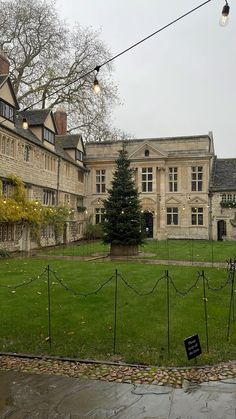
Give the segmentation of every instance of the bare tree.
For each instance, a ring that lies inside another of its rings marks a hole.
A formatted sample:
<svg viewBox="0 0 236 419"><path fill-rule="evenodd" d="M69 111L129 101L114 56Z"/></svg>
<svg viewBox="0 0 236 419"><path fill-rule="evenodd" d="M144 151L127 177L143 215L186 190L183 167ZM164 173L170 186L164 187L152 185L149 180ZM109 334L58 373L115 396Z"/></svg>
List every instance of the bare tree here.
<svg viewBox="0 0 236 419"><path fill-rule="evenodd" d="M92 89L93 82L95 74L89 72L110 58L108 49L99 38L100 34L89 28L82 28L78 23L72 28L68 28L67 23L59 18L54 0L0 0L0 48L7 53L11 66L11 76L18 99L22 107L30 106L35 102L40 101L35 107L54 106L62 104L67 109L69 117L69 126L71 131L76 129L82 133L85 140L94 140L99 141L117 138L119 132L111 127L110 120L112 107L119 103L116 87L111 78L111 65L103 66L98 78L102 88L101 94L95 95Z"/></svg>

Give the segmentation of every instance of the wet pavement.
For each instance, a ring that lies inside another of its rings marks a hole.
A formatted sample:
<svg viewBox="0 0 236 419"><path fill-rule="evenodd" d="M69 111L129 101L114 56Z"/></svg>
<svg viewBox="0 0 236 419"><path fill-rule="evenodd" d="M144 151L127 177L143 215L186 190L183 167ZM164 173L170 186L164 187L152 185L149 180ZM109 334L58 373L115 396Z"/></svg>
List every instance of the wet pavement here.
<svg viewBox="0 0 236 419"><path fill-rule="evenodd" d="M165 386L121 383L40 374L34 374L12 371L0 371L0 418L21 419L83 419L88 418L105 419L109 418L126 419L236 419L236 379L228 379L221 381L198 384L188 382L184 382L185 389L177 389Z"/></svg>

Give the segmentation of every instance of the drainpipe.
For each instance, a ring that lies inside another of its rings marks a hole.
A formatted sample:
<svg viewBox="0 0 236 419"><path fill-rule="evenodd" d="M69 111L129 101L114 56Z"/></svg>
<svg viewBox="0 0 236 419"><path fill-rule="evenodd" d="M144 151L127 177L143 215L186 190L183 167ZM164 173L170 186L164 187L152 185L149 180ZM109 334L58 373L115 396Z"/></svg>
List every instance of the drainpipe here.
<svg viewBox="0 0 236 419"><path fill-rule="evenodd" d="M61 161L61 157L58 158L58 163L57 178L57 188L56 203L58 206L59 202L59 194L60 178L60 173Z"/></svg>
<svg viewBox="0 0 236 419"><path fill-rule="evenodd" d="M212 196L213 196L212 192L209 192L209 210L208 214L209 220L209 240L213 240L213 230L212 213Z"/></svg>

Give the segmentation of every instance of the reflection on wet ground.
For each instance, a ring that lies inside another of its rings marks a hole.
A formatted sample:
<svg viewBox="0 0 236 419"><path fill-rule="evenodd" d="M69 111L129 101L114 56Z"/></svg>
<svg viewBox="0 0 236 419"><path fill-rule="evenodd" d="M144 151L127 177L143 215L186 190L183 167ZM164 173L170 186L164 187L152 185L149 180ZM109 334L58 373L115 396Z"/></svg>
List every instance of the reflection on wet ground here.
<svg viewBox="0 0 236 419"><path fill-rule="evenodd" d="M200 384L196 386L187 385L185 390L155 385L136 385L93 380L44 375L29 374L11 371L0 371L0 418L23 419L79 419L88 418L105 419L109 418L126 419L236 419L236 380L229 380Z"/></svg>

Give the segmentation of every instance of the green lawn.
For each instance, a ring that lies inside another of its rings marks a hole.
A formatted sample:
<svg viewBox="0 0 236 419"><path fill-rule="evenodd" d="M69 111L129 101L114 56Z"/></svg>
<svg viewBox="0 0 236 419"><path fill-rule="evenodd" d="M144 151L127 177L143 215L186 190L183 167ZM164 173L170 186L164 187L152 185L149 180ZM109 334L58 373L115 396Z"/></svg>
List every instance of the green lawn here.
<svg viewBox="0 0 236 419"><path fill-rule="evenodd" d="M183 260L191 262L195 261L202 262L224 262L227 260L236 256L236 242L222 242L198 240L168 240L164 241L148 240L140 247L140 252L146 257L151 259L170 260ZM105 255L109 253L109 246L99 241L92 241L82 242L83 241L67 246L62 246L50 249L43 249L40 253L50 255L77 256L86 257L100 254L101 255Z"/></svg>
<svg viewBox="0 0 236 419"><path fill-rule="evenodd" d="M113 359L114 332L115 278L115 270L123 276L118 275L117 324L116 357L127 362L133 362L172 365L188 364L183 344L183 339L198 332L202 346L203 353L197 361L202 364L235 358L236 330L235 324L230 324L230 342L226 342L228 314L230 295L230 285L215 293L207 289L207 302L209 333L209 353L206 352L206 345L203 296L203 281L201 277L196 286L187 296L179 296L170 282L170 352L168 356L167 333L167 278L160 279L165 275L167 266L152 265L123 262L88 262L76 260L9 259L0 261L0 289L1 307L0 350L5 351L44 354L52 354L75 357L99 359ZM168 272L177 288L183 291L188 289L197 281L199 267L168 267ZM217 287L226 282L227 270L207 268L204 271L211 287ZM52 346L51 351L48 342L48 277L47 271L40 276L48 265L52 271L56 271L56 276L50 272L49 277L51 287L51 318ZM98 289L111 277L113 278L99 292L86 297L75 295L77 293L88 293ZM3 285L15 285L36 278L33 282L18 288L4 288ZM139 296L134 290L143 293L152 290L159 278L160 280L154 291L149 296ZM57 280L61 280L71 289L67 290Z"/></svg>

